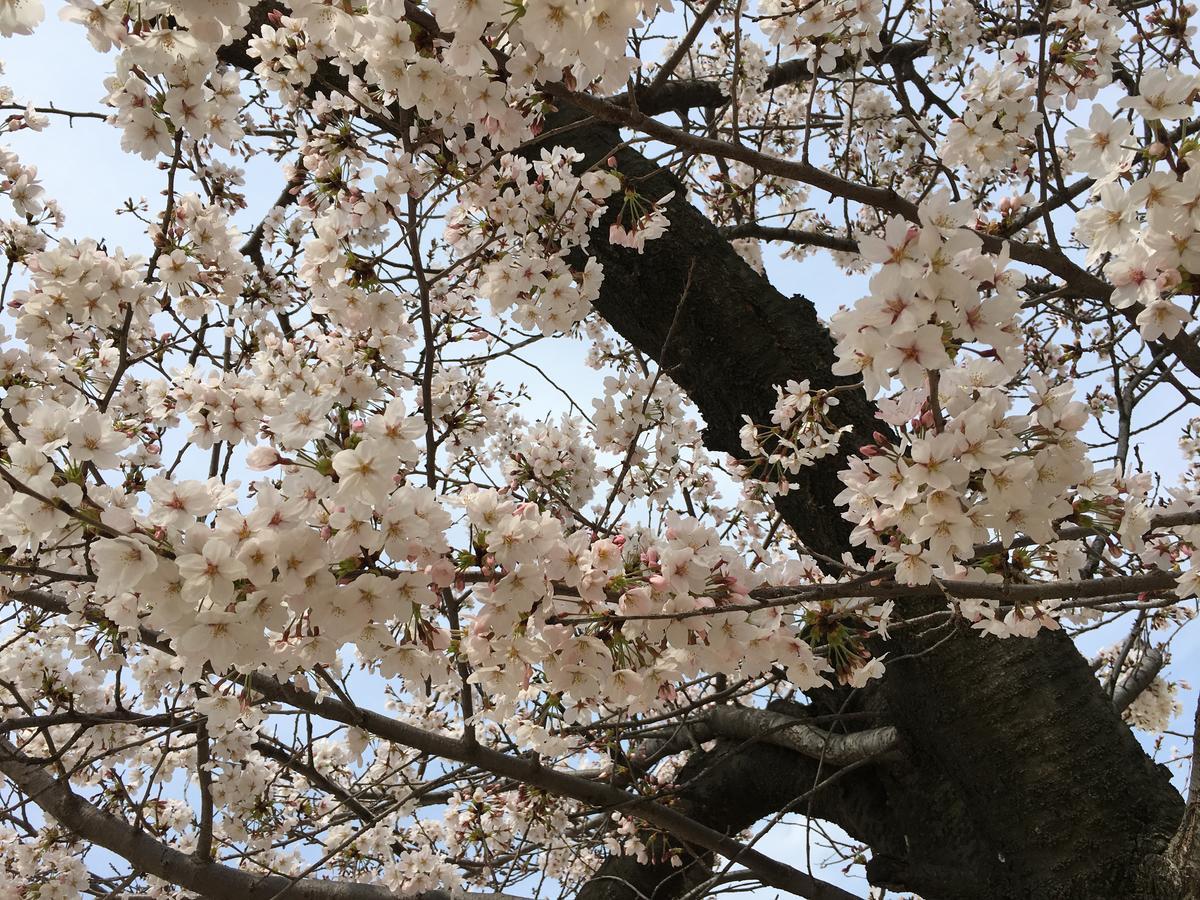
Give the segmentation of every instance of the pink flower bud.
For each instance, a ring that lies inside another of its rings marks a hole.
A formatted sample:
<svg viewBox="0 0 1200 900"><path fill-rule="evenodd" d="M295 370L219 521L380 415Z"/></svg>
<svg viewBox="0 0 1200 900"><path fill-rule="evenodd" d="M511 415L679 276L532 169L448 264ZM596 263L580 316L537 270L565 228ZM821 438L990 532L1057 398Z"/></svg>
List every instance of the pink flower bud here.
<svg viewBox="0 0 1200 900"><path fill-rule="evenodd" d="M1178 286L1182 281L1182 276L1177 268L1169 268L1160 273L1156 279L1156 284L1160 291L1168 291Z"/></svg>
<svg viewBox="0 0 1200 900"><path fill-rule="evenodd" d="M457 572L453 564L450 560L443 557L439 559L433 564L425 567L425 571L429 576L432 584L438 587L443 588L462 581L461 574Z"/></svg>
<svg viewBox="0 0 1200 900"><path fill-rule="evenodd" d="M249 451L246 460L247 467L252 471L267 471L280 463L282 459L274 447L266 446L257 446Z"/></svg>

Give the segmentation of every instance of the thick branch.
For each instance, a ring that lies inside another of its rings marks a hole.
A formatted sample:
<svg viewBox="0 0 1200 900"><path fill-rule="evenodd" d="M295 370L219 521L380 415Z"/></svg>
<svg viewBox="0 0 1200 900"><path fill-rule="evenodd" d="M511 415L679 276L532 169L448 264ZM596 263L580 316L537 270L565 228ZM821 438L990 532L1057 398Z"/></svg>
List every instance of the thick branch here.
<svg viewBox="0 0 1200 900"><path fill-rule="evenodd" d="M694 719L644 733L647 738L659 737L645 743L645 750L634 756L635 763L640 755L653 761L670 754L685 751L712 740L723 739L745 742L760 742L787 749L835 767L899 756L900 737L894 728L886 727L846 733L836 733L806 722L794 716L781 714L768 709L715 704Z"/></svg>
<svg viewBox="0 0 1200 900"><path fill-rule="evenodd" d="M635 90L637 106L642 112L651 115L697 108L715 108L728 103L730 99L720 81L700 78L661 81L656 77L652 83L640 87ZM764 93L784 86L806 82L812 78L808 61L804 59L792 59L771 67L760 89ZM878 51L869 53L867 58L874 65L904 64L926 53L929 45L927 41L904 41L889 45ZM842 54L832 75L844 72L860 61L850 54ZM613 104L629 106L629 98L626 93L612 97ZM672 67L669 59L662 69L669 72ZM686 43L681 43L680 47L686 49Z"/></svg>
<svg viewBox="0 0 1200 900"><path fill-rule="evenodd" d="M695 727L701 741L708 739L702 734L706 728L713 735L745 741L761 740L840 767L870 759L877 759L898 752L899 736L895 728L886 727L848 733L834 733L769 710L722 705L707 711Z"/></svg>
<svg viewBox="0 0 1200 900"><path fill-rule="evenodd" d="M744 238L752 238L770 241L781 241L843 252L858 253L858 242L851 239L823 233L777 226L767 226L754 223L745 223L721 229L722 234L731 239Z"/></svg>
<svg viewBox="0 0 1200 900"><path fill-rule="evenodd" d="M113 815L98 809L26 757L7 739L0 738L0 771L40 807L74 835L120 856L141 871L215 900L235 897L247 900L269 900L285 891L289 900L394 900L397 896L389 890L375 885L305 879L296 881L277 875L257 875L217 863L203 860L162 843ZM421 900L451 900L451 892L436 891L420 895ZM484 900L503 900L499 895L479 895Z"/></svg>
<svg viewBox="0 0 1200 900"><path fill-rule="evenodd" d="M1122 712L1148 688L1165 665L1166 657L1161 648L1151 647L1144 652L1135 668L1119 685L1113 694L1113 705L1118 712Z"/></svg>

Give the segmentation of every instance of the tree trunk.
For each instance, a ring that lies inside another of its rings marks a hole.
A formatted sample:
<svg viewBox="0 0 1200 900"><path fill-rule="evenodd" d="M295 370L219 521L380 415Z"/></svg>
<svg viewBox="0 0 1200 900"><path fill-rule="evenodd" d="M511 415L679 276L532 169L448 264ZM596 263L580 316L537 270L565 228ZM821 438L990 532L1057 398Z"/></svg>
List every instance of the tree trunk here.
<svg viewBox="0 0 1200 900"><path fill-rule="evenodd" d="M957 624L922 636L906 632L888 643L888 671L867 702L879 703L906 741L906 757L848 773L839 791L853 791L857 803L820 802L814 810L873 847L867 875L877 885L917 892L927 899L1156 897L1177 889L1156 876L1156 860L1179 825L1184 805L1165 768L1153 764L1115 710L1072 641L1060 632L1044 632L1032 640L984 638ZM739 455L742 415L768 422L776 385L807 378L816 386L832 386L833 343L808 299L783 296L740 258L712 223L686 201L682 184L628 147L616 152L619 169L653 198L677 191L667 207L670 229L639 253L607 244L608 219L593 233L589 252L604 264L605 278L596 309L621 336L663 365L704 416L708 448ZM776 505L808 547L837 558L849 549L848 527L836 505L838 459L804 471L795 489ZM766 814L772 804L754 806L761 770L733 767L725 759L684 793L697 818L734 831L750 824L740 812ZM647 895L676 896L687 880L652 866L637 868L624 859L610 861L581 897L623 897L619 882L606 879L619 872ZM556 114L550 128L579 120L579 128L554 139L584 152L587 166L619 147L619 132L569 109ZM766 774L780 783L764 794L782 807L799 784L814 785L810 762L784 750L791 766L775 766ZM841 413L855 429L842 446L855 450L877 426L865 397L843 397ZM709 787L747 800L736 808L716 800ZM691 275L683 309L676 309Z"/></svg>

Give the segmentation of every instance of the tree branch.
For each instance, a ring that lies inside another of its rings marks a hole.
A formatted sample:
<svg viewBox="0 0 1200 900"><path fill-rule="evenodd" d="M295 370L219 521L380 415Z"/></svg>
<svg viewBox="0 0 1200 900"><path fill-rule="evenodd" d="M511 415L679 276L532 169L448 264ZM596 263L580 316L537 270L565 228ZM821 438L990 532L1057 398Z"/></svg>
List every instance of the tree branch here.
<svg viewBox="0 0 1200 900"><path fill-rule="evenodd" d="M727 705L719 705L705 712L702 718L694 727L701 733L698 737L701 741L709 739L702 735L706 728L714 735L746 741L761 740L840 767L865 760L893 755L899 750L900 736L894 727L885 727L847 733L834 733L770 710Z"/></svg>
<svg viewBox="0 0 1200 900"><path fill-rule="evenodd" d="M308 879L296 881L277 875L257 875L214 862L201 860L158 841L120 819L95 807L27 758L8 739L0 738L0 771L40 807L76 836L120 856L142 871L214 900L236 897L246 900L268 900L286 890L289 900L396 900L397 894L376 885ZM454 894L449 891L433 891L414 896L414 900L452 900ZM505 895L471 894L471 900L505 900Z"/></svg>
<svg viewBox="0 0 1200 900"><path fill-rule="evenodd" d="M859 900L852 894L751 849L730 837L705 826L667 806L627 792L562 771L544 767L538 759L520 758L479 745L429 732L369 710L351 708L332 698L320 698L305 689L256 673L248 678L252 688L263 696L328 719L357 727L380 738L443 758L473 765L492 773L594 806L617 810L661 828L681 840L739 862L765 884L814 900Z"/></svg>
<svg viewBox="0 0 1200 900"><path fill-rule="evenodd" d="M1113 695L1113 705L1118 712L1122 712L1147 689L1165 665L1166 657L1160 648L1150 647L1143 654L1132 672L1118 685Z"/></svg>

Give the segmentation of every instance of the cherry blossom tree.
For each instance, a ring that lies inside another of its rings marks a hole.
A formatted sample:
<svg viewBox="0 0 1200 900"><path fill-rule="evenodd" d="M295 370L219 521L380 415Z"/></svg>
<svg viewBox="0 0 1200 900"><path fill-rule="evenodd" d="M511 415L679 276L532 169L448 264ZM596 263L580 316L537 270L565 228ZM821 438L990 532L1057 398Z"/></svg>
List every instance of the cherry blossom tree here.
<svg viewBox="0 0 1200 900"><path fill-rule="evenodd" d="M0 399L0 894L6 897L695 899L759 887L804 898L1192 898L1200 896L1200 778L1172 651L1194 637L1200 540L1200 156L1194 7L1174 0L943 0L925 5L885 0L68 0L61 11L112 64L92 110L0 89L4 131L87 147L85 128L116 129L123 150L155 164L162 179L121 211L145 233L136 247L67 235L74 198L47 196L34 159L0 148L4 265ZM42 0L0 0L0 36L38 42ZM259 209L246 185L249 168L276 172L279 199ZM812 271L841 274L789 297L778 288ZM803 823L789 854L769 851L787 823Z"/></svg>

